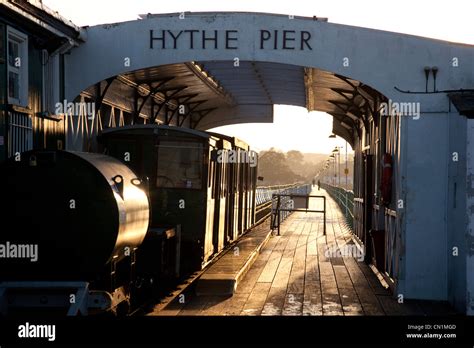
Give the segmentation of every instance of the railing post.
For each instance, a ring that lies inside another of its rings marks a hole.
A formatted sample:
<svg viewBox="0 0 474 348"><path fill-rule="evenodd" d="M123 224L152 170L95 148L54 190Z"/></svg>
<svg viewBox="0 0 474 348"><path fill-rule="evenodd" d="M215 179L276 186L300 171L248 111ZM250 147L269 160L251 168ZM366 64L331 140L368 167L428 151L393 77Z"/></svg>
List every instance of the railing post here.
<svg viewBox="0 0 474 348"><path fill-rule="evenodd" d="M345 192L345 210L346 222L348 219L348 194L349 193Z"/></svg>
<svg viewBox="0 0 474 348"><path fill-rule="evenodd" d="M278 230L277 235L280 236L280 212L281 214L280 209L280 195L278 195L277 198L277 213L278 217L277 218L278 226Z"/></svg>
<svg viewBox="0 0 474 348"><path fill-rule="evenodd" d="M323 234L326 235L326 198L327 197L323 196L323 202L324 206L323 207L324 209L323 218L324 216L323 221L324 219L323 224L324 224L323 229Z"/></svg>

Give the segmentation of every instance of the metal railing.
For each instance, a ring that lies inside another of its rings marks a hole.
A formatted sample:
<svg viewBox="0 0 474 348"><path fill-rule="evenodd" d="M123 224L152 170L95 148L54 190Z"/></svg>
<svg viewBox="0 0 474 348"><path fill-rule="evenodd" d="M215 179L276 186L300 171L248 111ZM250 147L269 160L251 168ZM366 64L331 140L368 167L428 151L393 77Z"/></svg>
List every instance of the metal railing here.
<svg viewBox="0 0 474 348"><path fill-rule="evenodd" d="M285 190L289 189L298 188L304 186L306 186L306 184L301 184L298 183L294 184L281 185L269 186L261 186L257 187L256 192L256 202L257 206L271 201L272 199L272 195L275 193L281 193Z"/></svg>
<svg viewBox="0 0 474 348"><path fill-rule="evenodd" d="M31 150L33 147L33 128L31 116L27 114L15 111L8 111L8 157L12 157L17 153L21 153L25 151Z"/></svg>
<svg viewBox="0 0 474 348"><path fill-rule="evenodd" d="M347 223L353 231L354 229L354 195L353 191L350 191L340 187L329 185L330 184L321 183L321 187L326 190L331 197L335 200L345 217Z"/></svg>
<svg viewBox="0 0 474 348"><path fill-rule="evenodd" d="M272 198L277 200L276 207L272 208L272 218L271 227L272 231L277 227L278 234L276 235L280 236L280 232L281 218L282 213L289 213L284 216L287 216L292 212L304 212L323 213L323 235L326 235L326 196L320 195L310 195L308 193L304 194L274 194ZM323 198L323 210L309 209L309 198ZM296 200L298 203L294 204Z"/></svg>
<svg viewBox="0 0 474 348"><path fill-rule="evenodd" d="M399 219L396 211L391 209L385 208L384 214L385 246L385 262L384 269L386 273L390 278L389 285L391 285L397 277L399 273L399 260L398 255L400 255L400 241L398 236L399 226Z"/></svg>
<svg viewBox="0 0 474 348"><path fill-rule="evenodd" d="M256 192L256 218L257 224L261 222L270 216L272 208L276 206L276 200L272 199L274 194L309 194L311 191L311 185L307 184L296 183L296 184L283 185L271 186L265 186L257 187ZM285 212L282 217L283 221L289 214L289 212Z"/></svg>

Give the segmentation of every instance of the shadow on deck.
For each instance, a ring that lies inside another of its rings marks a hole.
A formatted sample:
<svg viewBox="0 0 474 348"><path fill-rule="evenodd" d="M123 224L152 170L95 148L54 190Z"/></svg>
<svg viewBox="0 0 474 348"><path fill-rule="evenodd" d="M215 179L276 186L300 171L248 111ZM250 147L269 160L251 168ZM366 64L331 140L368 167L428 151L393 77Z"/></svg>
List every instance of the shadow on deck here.
<svg viewBox="0 0 474 348"><path fill-rule="evenodd" d="M369 265L359 261L351 236L351 232L334 200L324 190L315 191L311 194L324 194L327 198L327 236L323 235L323 214L295 212L281 226L281 236L269 235L269 222L260 226L247 237L248 241L243 240L241 253L236 255L232 249L212 266L207 277L211 279L220 273L236 272L237 265L246 265L245 271L241 273L233 294L224 296L207 291L202 291L200 296L190 293L172 302L162 310L148 315L312 315L316 316L353 315L445 315L456 314L447 302L409 300L399 303ZM311 209L320 209L315 200ZM257 247L261 248L253 255L251 251ZM347 251L352 251L349 257Z"/></svg>

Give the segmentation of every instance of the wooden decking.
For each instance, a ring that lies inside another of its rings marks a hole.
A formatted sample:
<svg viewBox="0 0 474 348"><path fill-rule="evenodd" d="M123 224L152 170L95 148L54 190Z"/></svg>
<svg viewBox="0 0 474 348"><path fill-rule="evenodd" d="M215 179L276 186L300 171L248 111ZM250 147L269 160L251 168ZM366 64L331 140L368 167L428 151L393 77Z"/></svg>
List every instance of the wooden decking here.
<svg viewBox="0 0 474 348"><path fill-rule="evenodd" d="M196 294L201 295L232 295L236 288L255 261L261 250L266 244L271 235L268 224L255 227L253 230L239 238L238 242L231 246L229 250L216 262L210 266L197 282L196 287Z"/></svg>
<svg viewBox="0 0 474 348"><path fill-rule="evenodd" d="M423 301L406 301L400 304L382 284L369 266L344 253L353 247L350 231L345 224L343 216L336 204L324 191L315 189L312 194L324 194L327 198L327 236L323 235L322 214L297 212L292 214L281 226L281 236L272 236L261 250L255 261L239 284L233 296L228 297L211 295L199 296L186 295L182 302L175 301L163 310L151 315L313 315L317 316L338 315L409 315L446 314L452 312L448 306L442 303L430 303ZM311 209L321 209L320 204L315 202L311 204ZM332 251L340 250L343 254L327 254L328 248Z"/></svg>

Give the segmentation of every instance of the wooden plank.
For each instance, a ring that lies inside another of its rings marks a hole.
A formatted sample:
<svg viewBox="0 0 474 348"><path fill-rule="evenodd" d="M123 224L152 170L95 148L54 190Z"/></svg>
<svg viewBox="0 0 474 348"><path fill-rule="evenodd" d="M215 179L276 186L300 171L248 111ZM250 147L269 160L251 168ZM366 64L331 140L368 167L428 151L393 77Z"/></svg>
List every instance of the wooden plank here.
<svg viewBox="0 0 474 348"><path fill-rule="evenodd" d="M343 311L341 301L340 299L335 276L332 265L328 258L325 255L327 245L320 242L326 241L331 238L328 234L325 239L318 242L318 248L319 266L321 286L322 298L322 309L323 315L343 315Z"/></svg>
<svg viewBox="0 0 474 348"><path fill-rule="evenodd" d="M390 291L382 286L382 285L375 274L373 272L367 264L363 263L357 263L358 267L362 271L370 285L373 291L376 295L381 295L386 296L390 294Z"/></svg>
<svg viewBox="0 0 474 348"><path fill-rule="evenodd" d="M234 294L225 305L224 307L223 314L226 315L230 315L232 316L239 315L248 299L248 294Z"/></svg>
<svg viewBox="0 0 474 348"><path fill-rule="evenodd" d="M307 249L306 254L309 255L317 255L317 242L318 228L319 224L315 223L311 223L311 230L309 236L307 240Z"/></svg>
<svg viewBox="0 0 474 348"><path fill-rule="evenodd" d="M283 253L283 257L286 258L293 258L295 253L296 248L299 236L300 235L294 234L289 238L289 239L286 247Z"/></svg>
<svg viewBox="0 0 474 348"><path fill-rule="evenodd" d="M280 251L274 250L270 256L259 278L258 277L258 282L266 282L271 283L273 280L277 271L282 256L282 252Z"/></svg>
<svg viewBox="0 0 474 348"><path fill-rule="evenodd" d="M301 316L302 314L303 301L304 299L303 293L300 293L296 294L288 292L285 297L285 301L283 306L282 315L285 316Z"/></svg>
<svg viewBox="0 0 474 348"><path fill-rule="evenodd" d="M286 288L276 287L271 287L262 310L261 315L266 316L282 315L282 309L284 305L286 293Z"/></svg>
<svg viewBox="0 0 474 348"><path fill-rule="evenodd" d="M284 258L282 257L274 278L272 283L272 287L282 287L286 289L287 287L290 274L292 266L293 260L292 258Z"/></svg>
<svg viewBox="0 0 474 348"><path fill-rule="evenodd" d="M321 262L320 258L319 266L321 283L322 299L323 315L343 315L343 311L342 306L340 299L335 276L333 270L331 263L326 261ZM321 254L319 256L321 259Z"/></svg>
<svg viewBox="0 0 474 348"><path fill-rule="evenodd" d="M299 239L298 238L297 248L304 246L306 246L308 238L310 234L311 230L311 222L308 222L306 219L304 222L304 226Z"/></svg>
<svg viewBox="0 0 474 348"><path fill-rule="evenodd" d="M270 237L270 231L264 226L258 226L253 230L241 237L239 241L229 249L213 264L203 273L197 281L196 293L200 295L219 295L232 294L237 284L242 280L257 258L261 249Z"/></svg>
<svg viewBox="0 0 474 348"><path fill-rule="evenodd" d="M365 315L386 315L376 295L371 291L370 287L364 286L355 286L355 290L359 298L359 300L362 306L363 312L364 310Z"/></svg>
<svg viewBox="0 0 474 348"><path fill-rule="evenodd" d="M267 262L264 258L259 257L250 269L242 280L238 285L235 293L251 293L259 278L260 277Z"/></svg>
<svg viewBox="0 0 474 348"><path fill-rule="evenodd" d="M279 239L276 245L273 250L274 251L280 251L282 254L285 249L287 244L290 237L289 235L284 235L280 236L276 236L274 237Z"/></svg>
<svg viewBox="0 0 474 348"><path fill-rule="evenodd" d="M309 218L312 213L309 213L304 215L306 216L304 217L305 221L305 226L302 232L302 235L310 236L312 229L312 223L310 219Z"/></svg>
<svg viewBox="0 0 474 348"><path fill-rule="evenodd" d="M321 238L323 238L325 242L326 239L326 236L324 230L324 221L322 218L319 222L318 227L318 243ZM326 232L327 232L329 224L327 220L326 223Z"/></svg>
<svg viewBox="0 0 474 348"><path fill-rule="evenodd" d="M333 268L330 262L319 262L320 277L321 283L321 287L322 289L327 288L337 288L337 284L335 276L333 270Z"/></svg>
<svg viewBox="0 0 474 348"><path fill-rule="evenodd" d="M288 293L297 294L303 294L304 289L305 273L306 248L304 244L300 249L296 251L289 279L288 289Z"/></svg>
<svg viewBox="0 0 474 348"><path fill-rule="evenodd" d="M319 258L319 262L330 262L330 257L329 259L326 255L327 248L327 244L322 242L323 241L318 241L317 248L317 254Z"/></svg>
<svg viewBox="0 0 474 348"><path fill-rule="evenodd" d="M268 241L264 247L262 249L260 253L262 255L267 255L269 258L269 256L274 249L279 239L278 238L278 237L271 235Z"/></svg>
<svg viewBox="0 0 474 348"><path fill-rule="evenodd" d="M344 314L342 306L341 301L337 287L325 287L327 288L322 287L322 299L323 315L342 315Z"/></svg>
<svg viewBox="0 0 474 348"><path fill-rule="evenodd" d="M224 315L224 311L226 302L229 301L230 297L225 298L221 299L216 296L208 302L204 308L198 315L207 316L211 316Z"/></svg>
<svg viewBox="0 0 474 348"><path fill-rule="evenodd" d="M348 273L344 265L342 266L333 265L333 269L335 274L337 286L339 289L346 288L353 288L353 285Z"/></svg>
<svg viewBox="0 0 474 348"><path fill-rule="evenodd" d="M344 315L348 316L359 315L364 315L364 313L360 302L356 292L353 288L340 288L339 291L340 296L343 309Z"/></svg>
<svg viewBox="0 0 474 348"><path fill-rule="evenodd" d="M318 316L323 314L322 301L322 297L320 283L317 281L306 281L305 283L303 304L302 313L304 315Z"/></svg>
<svg viewBox="0 0 474 348"><path fill-rule="evenodd" d="M303 230L298 239L298 240L296 248L296 254L299 255L303 254L306 255L307 244L311 229L311 223L306 221L305 221Z"/></svg>
<svg viewBox="0 0 474 348"><path fill-rule="evenodd" d="M207 303L210 299L208 296L196 296L184 306L184 307L178 314L178 316L182 316L184 315L186 316L199 315L205 307Z"/></svg>
<svg viewBox="0 0 474 348"><path fill-rule="evenodd" d="M283 236L290 237L294 232L297 222L292 219L290 217L281 224L280 228L280 232L281 236ZM277 232L277 230L275 230L275 235Z"/></svg>
<svg viewBox="0 0 474 348"><path fill-rule="evenodd" d="M358 263L353 257L342 257L345 270L338 266L333 267L337 280L345 315L360 315L362 312L368 315L384 315L383 310L374 293L365 275L359 267ZM331 204L331 216L334 222L332 228L335 237L334 240L338 247L342 247L349 243L352 243L351 237L347 230L344 230L340 223L344 221L344 217L337 208ZM341 264L333 259L333 265Z"/></svg>
<svg viewBox="0 0 474 348"><path fill-rule="evenodd" d="M209 297L207 303L205 303L200 312L196 313L190 312L184 313L181 315L217 315L221 316L230 315L239 315L244 305L248 298L249 294L240 293L229 297L219 296L215 296ZM197 299L199 300L200 297L193 299L193 303Z"/></svg>
<svg viewBox="0 0 474 348"><path fill-rule="evenodd" d="M331 257L329 258L333 266L340 266L345 267L343 259L343 257ZM331 250L338 250L334 252L339 252L338 249L334 249L334 248ZM337 253L336 255L338 255Z"/></svg>
<svg viewBox="0 0 474 348"><path fill-rule="evenodd" d="M405 299L403 303L399 303L397 298L392 296L377 296L378 299L384 311L388 315L400 316L398 315L409 316L417 315L419 316L424 315L422 308L417 304L421 301L414 301L406 300Z"/></svg>
<svg viewBox="0 0 474 348"><path fill-rule="evenodd" d="M308 255L306 256L305 265L305 282L317 281L321 280L320 279L319 271L318 256L314 255Z"/></svg>
<svg viewBox="0 0 474 348"><path fill-rule="evenodd" d="M224 312L227 304L231 301L232 297L228 296L211 296L204 307L198 315L209 316L219 315L223 315Z"/></svg>
<svg viewBox="0 0 474 348"><path fill-rule="evenodd" d="M296 248L294 256L295 259L298 259L304 263L304 261L306 257L306 244L305 244Z"/></svg>
<svg viewBox="0 0 474 348"><path fill-rule="evenodd" d="M154 316L177 316L182 309L184 308L185 304L186 303L180 303L178 297L177 297L164 308L158 311L153 311L147 315Z"/></svg>
<svg viewBox="0 0 474 348"><path fill-rule="evenodd" d="M257 283L253 289L244 306L240 314L243 315L261 315L266 300L271 287L271 283Z"/></svg>
<svg viewBox="0 0 474 348"><path fill-rule="evenodd" d="M354 285L354 287L366 288L370 288L370 285L366 277L357 264L359 262L352 258L345 258L344 261L347 270L351 279L351 280Z"/></svg>
<svg viewBox="0 0 474 348"><path fill-rule="evenodd" d="M327 247L331 247L336 246L336 242L333 229L333 224L331 223L327 225L326 243Z"/></svg>
<svg viewBox="0 0 474 348"><path fill-rule="evenodd" d="M288 242L284 250L283 255L284 258L289 258L293 257L297 246L298 240L301 234L304 227L304 221L299 220L296 225L293 233L292 234L289 238Z"/></svg>
<svg viewBox="0 0 474 348"><path fill-rule="evenodd" d="M400 316L405 315L405 311L402 309L403 305L399 304L396 300L396 299L391 296L377 296L378 299L384 311L387 315L396 316Z"/></svg>

